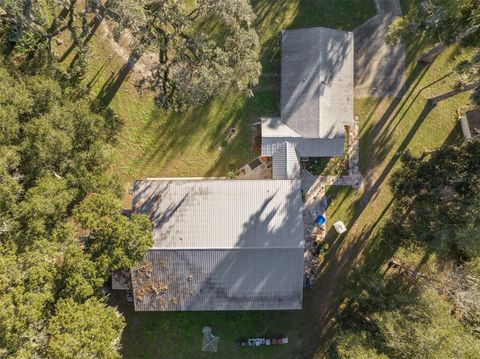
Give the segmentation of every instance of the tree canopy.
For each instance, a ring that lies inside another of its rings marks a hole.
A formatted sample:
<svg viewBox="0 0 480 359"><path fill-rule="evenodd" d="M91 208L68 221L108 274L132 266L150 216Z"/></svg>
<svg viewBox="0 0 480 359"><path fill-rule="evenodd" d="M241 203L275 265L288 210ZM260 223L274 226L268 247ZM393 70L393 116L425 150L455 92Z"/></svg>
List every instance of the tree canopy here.
<svg viewBox="0 0 480 359"><path fill-rule="evenodd" d="M118 333L123 329L124 323L123 319L115 309L107 306L99 301L95 298L91 298L82 303L78 303L71 299L62 300L58 302L55 308L55 314L50 320L48 327L48 335L49 339L46 352L49 358L67 359L86 358L120 358L118 351L119 339Z"/></svg>
<svg viewBox="0 0 480 359"><path fill-rule="evenodd" d="M118 341L124 325L121 315L114 309L105 305L105 295L101 289L112 269L127 268L143 257L145 250L151 243L149 219L143 216L134 216L130 219L120 214L120 187L115 179L104 174L108 164L107 148L114 141L115 127L110 114L96 106L88 97L80 96L67 85L58 81L54 72L25 76L4 66L0 70L0 305L0 356L29 358L36 357L62 358L97 357L118 358ZM94 222L84 221L83 218L95 218ZM100 207L107 212L100 213Z"/></svg>
<svg viewBox="0 0 480 359"><path fill-rule="evenodd" d="M390 182L394 196L393 209L376 240L384 247L399 248L399 252L430 255L436 253L435 259L440 270L426 270L423 274L420 265L400 265L391 259L384 272L374 271L367 265L353 274L345 292L345 309L339 317L341 332L331 350L334 356L344 358L476 358L480 350L478 327L480 323L480 248L478 243L480 223L480 140L470 140L463 143L445 146L427 155L415 157L407 153L402 157L402 166L392 177Z"/></svg>
<svg viewBox="0 0 480 359"><path fill-rule="evenodd" d="M251 93L250 88L258 83L260 71L258 35L253 27L254 13L248 0L225 0L221 1L207 0L184 1L172 0L87 0L82 7L77 0L17 1L4 0L0 5L5 14L0 18L4 42L10 47L15 59L47 58L51 62L55 59L52 50L52 40L68 29L72 41L79 51L69 69L72 76L83 76L82 63L88 50L88 38L92 30L90 20L107 16L115 27L113 32L117 38L124 29L136 40L129 62L130 67L146 51L155 51L157 59L151 67L149 74L138 82L138 87L145 87L156 92L158 104L164 107L179 110L205 103L225 87L233 85L244 92Z"/></svg>
<svg viewBox="0 0 480 359"><path fill-rule="evenodd" d="M387 228L390 234L401 241L422 243L447 255L454 255L466 258L480 256L480 245L476 239L480 234L480 143L477 139L458 145L447 146L433 153L429 159L425 161L406 154L403 158L403 168L394 175L391 181L392 186L397 202L394 214Z"/></svg>
<svg viewBox="0 0 480 359"><path fill-rule="evenodd" d="M158 60L152 67L152 75L144 82L158 93L157 100L162 106L183 109L187 106L202 104L228 85L235 84L239 89L246 90L251 86L257 84L260 71L258 56L258 37L253 27L254 14L248 0L227 0L223 1L199 0L188 2L173 0L110 0L107 5L119 27L129 29L139 42L137 50L141 52L148 47L152 47L158 52Z"/></svg>
<svg viewBox="0 0 480 359"><path fill-rule="evenodd" d="M390 41L395 41L408 34L414 33L418 35L419 30L428 36L446 43L453 42L460 35L466 32L477 33L480 31L480 5L477 1L467 0L429 0L419 7L415 6L410 7L405 15L392 23L388 37Z"/></svg>
<svg viewBox="0 0 480 359"><path fill-rule="evenodd" d="M439 296L435 289L421 283L409 283L404 277L396 275L386 280L375 274L371 274L361 279L357 277L357 282L347 291L350 298L349 306L343 314L343 331L338 337L332 352L339 358L460 358L475 358L480 350L480 343L471 330L451 316L451 305L444 299Z"/></svg>
<svg viewBox="0 0 480 359"><path fill-rule="evenodd" d="M147 249L152 247L151 224L147 216L132 214L130 220L120 214L121 206L121 202L111 194L107 193L99 194L95 193L90 195L75 209L74 217L78 222L86 233L86 251L90 254L101 271L107 273L117 269L130 268L137 262L141 261Z"/></svg>

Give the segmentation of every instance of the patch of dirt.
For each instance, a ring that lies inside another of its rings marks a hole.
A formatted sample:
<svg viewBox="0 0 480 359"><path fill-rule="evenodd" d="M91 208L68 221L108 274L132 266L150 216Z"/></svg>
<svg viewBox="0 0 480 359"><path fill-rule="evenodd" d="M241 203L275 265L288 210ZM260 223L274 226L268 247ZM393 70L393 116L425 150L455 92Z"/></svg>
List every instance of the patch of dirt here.
<svg viewBox="0 0 480 359"><path fill-rule="evenodd" d="M103 42L109 47L111 51L119 57L126 63L132 62L131 56L135 45L135 39L129 30L123 30L118 42L115 39L112 31L113 25L109 23L108 19L103 19L98 29L100 37L104 40ZM158 60L158 54L151 51L146 51L137 61L133 63L132 72L135 80L151 75L151 68Z"/></svg>

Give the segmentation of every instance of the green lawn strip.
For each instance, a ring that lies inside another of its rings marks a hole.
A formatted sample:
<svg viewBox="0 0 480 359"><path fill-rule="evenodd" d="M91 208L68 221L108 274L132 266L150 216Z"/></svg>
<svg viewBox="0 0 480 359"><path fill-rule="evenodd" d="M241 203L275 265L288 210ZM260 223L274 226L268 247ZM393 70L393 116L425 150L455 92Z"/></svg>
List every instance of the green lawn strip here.
<svg viewBox="0 0 480 359"><path fill-rule="evenodd" d="M288 336L290 341L294 343L299 340L296 330L292 330L292 324L295 320L296 312L288 311L277 312L261 311L242 312L236 311L228 312L179 312L161 313L157 312L147 313L126 313L128 324L123 336L129 345L124 347L124 356L128 358L198 358L209 357L213 353L201 353L202 337L202 326L208 325L212 328L213 334L220 337L217 357L249 358L256 356L264 358L281 358L287 355L292 355L295 345L290 344L285 346L252 348L248 347L238 347L235 341L253 336L260 337L275 337Z"/></svg>

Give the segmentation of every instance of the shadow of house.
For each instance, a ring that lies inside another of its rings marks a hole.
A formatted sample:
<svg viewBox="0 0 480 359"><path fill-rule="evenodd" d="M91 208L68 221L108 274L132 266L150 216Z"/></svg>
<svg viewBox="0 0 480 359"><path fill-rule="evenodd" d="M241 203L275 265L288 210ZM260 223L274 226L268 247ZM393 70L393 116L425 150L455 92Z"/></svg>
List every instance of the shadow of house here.
<svg viewBox="0 0 480 359"><path fill-rule="evenodd" d="M296 180L272 181L247 181L179 179L175 180L156 180L136 181L134 188L134 207L137 212L149 215L153 223L154 246L147 253L144 262L137 265L132 271L136 311L221 310L248 310L301 309L303 293L303 230L300 182Z"/></svg>

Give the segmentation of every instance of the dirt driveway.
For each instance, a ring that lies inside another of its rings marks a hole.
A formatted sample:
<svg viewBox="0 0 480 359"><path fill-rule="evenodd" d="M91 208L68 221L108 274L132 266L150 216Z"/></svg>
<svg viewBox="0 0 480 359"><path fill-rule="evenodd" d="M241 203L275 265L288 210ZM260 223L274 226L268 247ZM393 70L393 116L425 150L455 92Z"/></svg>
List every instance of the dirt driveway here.
<svg viewBox="0 0 480 359"><path fill-rule="evenodd" d="M404 78L405 66L405 51L403 43L388 46L385 42L385 38L388 32L388 26L393 22L395 18L402 15L399 0L375 0L378 14L354 30L355 42L355 97L383 97L387 96L402 97L403 93L402 86Z"/></svg>

